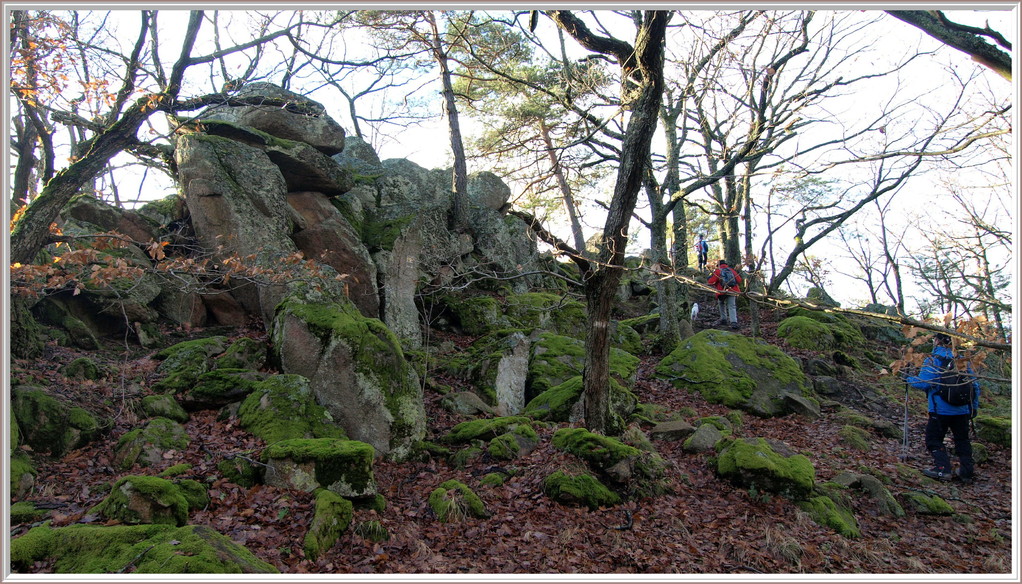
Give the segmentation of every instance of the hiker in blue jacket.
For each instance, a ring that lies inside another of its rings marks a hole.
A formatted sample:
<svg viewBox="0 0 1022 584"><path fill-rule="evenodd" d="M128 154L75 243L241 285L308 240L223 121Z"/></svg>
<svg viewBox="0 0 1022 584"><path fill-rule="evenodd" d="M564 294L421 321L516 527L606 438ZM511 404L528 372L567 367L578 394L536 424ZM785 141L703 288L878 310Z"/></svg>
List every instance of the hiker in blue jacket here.
<svg viewBox="0 0 1022 584"><path fill-rule="evenodd" d="M934 339L934 347L930 356L925 359L918 375L906 377L907 383L913 387L927 391L929 417L925 431L925 447L934 459L934 468L922 471L924 475L946 482L956 477L964 482L971 482L974 478L974 464L971 444L969 437L970 421L978 412L980 389L978 381L972 378L973 390L973 399L971 404L956 406L948 403L938 395L940 374L941 367L945 367L954 360L950 336L939 332ZM955 452L959 459L959 467L952 472L951 461L944 442L948 430L952 432L955 448ZM969 365L968 373L972 374L972 369Z"/></svg>

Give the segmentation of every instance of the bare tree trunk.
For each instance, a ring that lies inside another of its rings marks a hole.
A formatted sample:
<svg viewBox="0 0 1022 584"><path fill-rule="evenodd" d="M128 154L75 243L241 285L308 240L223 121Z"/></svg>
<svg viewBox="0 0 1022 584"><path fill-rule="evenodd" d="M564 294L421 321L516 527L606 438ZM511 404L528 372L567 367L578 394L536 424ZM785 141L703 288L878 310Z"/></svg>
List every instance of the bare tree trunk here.
<svg viewBox="0 0 1022 584"><path fill-rule="evenodd" d="M432 10L425 13L432 30L432 51L441 71L442 92L448 119L451 146L453 155L452 202L449 225L452 231L464 231L468 226L468 210L467 165L455 95L452 82L448 56L443 46L440 32Z"/></svg>
<svg viewBox="0 0 1022 584"><path fill-rule="evenodd" d="M585 239L582 227L577 211L571 188L568 184L561 165L556 153L550 134L550 129L544 120L540 120L540 127L542 139L563 199L566 211L568 214L575 248L581 251L585 249Z"/></svg>
<svg viewBox="0 0 1022 584"><path fill-rule="evenodd" d="M650 144L656 128L663 91L663 65L666 28L671 15L670 11L646 11L636 36L635 47L617 39L596 36L569 11L548 11L548 15L562 28L588 49L617 57L622 70L622 94L630 111L616 183L598 251L598 263L580 263L585 281L584 289L589 321L583 377L586 427L593 432L605 433L610 429L609 326L613 299L622 273L628 227L649 162Z"/></svg>

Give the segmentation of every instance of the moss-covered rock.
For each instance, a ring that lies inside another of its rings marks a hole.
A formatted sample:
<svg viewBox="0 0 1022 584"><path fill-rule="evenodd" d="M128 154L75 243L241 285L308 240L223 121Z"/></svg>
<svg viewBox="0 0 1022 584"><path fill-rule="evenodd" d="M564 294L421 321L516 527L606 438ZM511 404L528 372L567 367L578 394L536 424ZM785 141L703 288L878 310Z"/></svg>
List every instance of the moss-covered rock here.
<svg viewBox="0 0 1022 584"><path fill-rule="evenodd" d="M160 381L153 385L153 390L162 393L175 393L189 390L196 382L200 375L212 370L214 357L224 352L228 346L228 339L224 336L216 336L178 343L158 352L154 357L162 361L156 372L164 376Z"/></svg>
<svg viewBox="0 0 1022 584"><path fill-rule="evenodd" d="M811 386L797 363L775 346L737 334L708 328L687 339L657 365L656 376L669 380L676 386L697 390L709 401L741 409L762 417L778 416L794 412L802 413L815 407L818 414L819 406L812 394Z"/></svg>
<svg viewBox="0 0 1022 584"><path fill-rule="evenodd" d="M776 493L794 500L805 500L812 491L815 481L815 469L807 457L791 452L783 443L769 442L763 438L743 438L731 441L722 448L717 460L717 472L723 477L741 486L754 488L762 492Z"/></svg>
<svg viewBox="0 0 1022 584"><path fill-rule="evenodd" d="M312 523L304 538L303 547L306 556L314 561L324 552L333 547L340 535L350 524L354 515L353 506L350 501L331 491L324 489L320 489L315 492L315 512Z"/></svg>
<svg viewBox="0 0 1022 584"><path fill-rule="evenodd" d="M12 525L24 523L30 523L38 521L49 515L49 511L45 509L38 509L33 502L19 501L11 505L10 510L10 520Z"/></svg>
<svg viewBox="0 0 1022 584"><path fill-rule="evenodd" d="M846 424L867 430L874 430L889 438L903 438L903 430L893 423L885 419L880 419L867 416L860 412L841 406L836 413L836 417Z"/></svg>
<svg viewBox="0 0 1022 584"><path fill-rule="evenodd" d="M539 420L554 422L574 422L582 418L581 401L584 392L583 377L578 375L539 394L526 404L523 415ZM626 420L633 414L638 404L637 396L612 377L610 383L611 432L618 432L624 429Z"/></svg>
<svg viewBox="0 0 1022 584"><path fill-rule="evenodd" d="M683 443L682 448L685 452L694 453L698 453L707 452L715 450L716 446L725 436L719 427L713 424L708 423L699 425ZM728 436L732 432L728 429Z"/></svg>
<svg viewBox="0 0 1022 584"><path fill-rule="evenodd" d="M898 518L906 515L904 510L880 479L870 475L846 472L836 476L831 480L835 483L846 487L859 489L867 493L873 501L878 511L884 515Z"/></svg>
<svg viewBox="0 0 1022 584"><path fill-rule="evenodd" d="M343 497L356 498L372 497L376 495L376 484L373 474L374 451L371 445L358 441L333 438L291 439L270 444L263 450L262 459L267 465L265 479L268 485L313 492L322 487Z"/></svg>
<svg viewBox="0 0 1022 584"><path fill-rule="evenodd" d="M152 395L143 397L141 404L142 410L145 415L149 417L160 417L169 419L179 423L184 423L188 421L189 415L173 396L166 394Z"/></svg>
<svg viewBox="0 0 1022 584"><path fill-rule="evenodd" d="M10 327L9 343L12 356L24 359L33 359L41 355L45 346L42 328L33 316L29 309L27 300L11 295L9 303Z"/></svg>
<svg viewBox="0 0 1022 584"><path fill-rule="evenodd" d="M460 423L454 426L449 433L442 437L441 442L457 444L470 442L474 440L490 441L500 435L514 430L520 426L527 426L531 428L533 421L527 417L521 416L508 416L495 418L472 420Z"/></svg>
<svg viewBox="0 0 1022 584"><path fill-rule="evenodd" d="M214 369L198 376L193 386L179 393L178 399L184 408L193 411L207 409L216 409L231 403L242 401L253 389L259 382L266 378L266 374L245 369Z"/></svg>
<svg viewBox="0 0 1022 584"><path fill-rule="evenodd" d="M255 384L251 392L238 409L239 426L270 443L291 439L310 438L347 438L343 429L334 422L333 418L325 408L316 403L308 379L298 375L283 374L271 376Z"/></svg>
<svg viewBox="0 0 1022 584"><path fill-rule="evenodd" d="M837 342L828 325L813 319L803 316L794 316L783 319L777 328L777 335L785 340L788 345L795 348L819 350L831 349L837 347Z"/></svg>
<svg viewBox="0 0 1022 584"><path fill-rule="evenodd" d="M29 493L35 484L35 477L37 472L27 454L19 450L11 454L10 463L10 474L9 478L11 494L16 497L23 497Z"/></svg>
<svg viewBox="0 0 1022 584"><path fill-rule="evenodd" d="M621 497L589 474L581 474L573 475L560 471L556 471L544 479L543 486L543 492L552 499L562 504L569 505L583 505L592 510L602 507L615 505L621 502Z"/></svg>
<svg viewBox="0 0 1022 584"><path fill-rule="evenodd" d="M247 458L233 456L223 460L217 464L217 469L226 480L235 484L248 488L255 486L263 481L263 474L264 467L260 464L256 464Z"/></svg>
<svg viewBox="0 0 1022 584"><path fill-rule="evenodd" d="M871 447L869 434L860 428L849 425L844 425L839 432L839 438L843 444L856 450L863 451L869 451Z"/></svg>
<svg viewBox="0 0 1022 584"><path fill-rule="evenodd" d="M509 320L504 317L499 303L496 298L485 295L466 297L456 297L448 296L443 299L444 303L455 316L459 327L465 334L473 336L484 336L497 330L509 327Z"/></svg>
<svg viewBox="0 0 1022 584"><path fill-rule="evenodd" d="M585 356L584 342L575 338L544 332L537 336L532 345L527 383L528 395L535 396L574 377L582 374ZM631 387L634 382L639 362L638 358L620 349L612 348L609 365L611 377L626 388Z"/></svg>
<svg viewBox="0 0 1022 584"><path fill-rule="evenodd" d="M621 485L625 485L630 492L640 496L649 496L666 492L664 481L667 464L658 454L641 450L613 438L590 432L583 428L562 428L554 433L552 441L554 447L564 450L578 457L587 463L591 469Z"/></svg>
<svg viewBox="0 0 1022 584"><path fill-rule="evenodd" d="M181 526L187 523L190 499L196 502L202 502L197 496L197 491L189 486L187 490L167 479L149 476L128 476L120 479L114 484L110 494L100 503L93 507L90 511L108 519L115 519L127 524L170 524Z"/></svg>
<svg viewBox="0 0 1022 584"><path fill-rule="evenodd" d="M569 337L584 338L588 325L584 303L559 295L541 292L529 292L507 296L504 303L504 313L514 326L530 331L538 329Z"/></svg>
<svg viewBox="0 0 1022 584"><path fill-rule="evenodd" d="M96 380L101 377L101 371L99 367L93 360L86 357L79 357L64 366L60 370L61 374L70 379L83 379Z"/></svg>
<svg viewBox="0 0 1022 584"><path fill-rule="evenodd" d="M114 451L114 462L120 469L127 469L136 464L143 466L152 466L162 463L164 454L170 451L180 451L186 449L190 440L183 426L178 423L166 418L153 418L144 428L137 428L125 434L119 439Z"/></svg>
<svg viewBox="0 0 1022 584"><path fill-rule="evenodd" d="M935 494L931 496L917 491L907 491L897 495L906 511L921 515L930 515L949 516L954 513L954 509L943 499Z"/></svg>
<svg viewBox="0 0 1022 584"><path fill-rule="evenodd" d="M487 450L488 454L492 457L499 460L511 460L520 456L524 456L531 452L537 445L539 441L538 435L531 426L523 424L517 426L512 430L498 436L491 440Z"/></svg>
<svg viewBox="0 0 1022 584"><path fill-rule="evenodd" d="M409 458L415 444L424 437L426 428L422 388L415 370L407 361L395 334L380 320L363 316L351 301L327 303L307 301L303 295L295 293L277 306L271 333L274 358L283 372L301 375L309 379L313 394L351 438L370 444L381 455L397 460Z"/></svg>
<svg viewBox="0 0 1022 584"><path fill-rule="evenodd" d="M71 450L83 446L99 436L101 432L100 422L88 411L80 407L75 407L57 400L39 388L24 386L12 387L12 413L18 421L22 442L28 444L37 452L50 454L54 456L62 456Z"/></svg>
<svg viewBox="0 0 1022 584"><path fill-rule="evenodd" d="M834 346L838 348L853 349L861 347L865 343L865 338L857 325L844 315L835 313L811 310L799 307L795 307L788 310L786 314L787 318L800 317L812 319L827 326L829 332L834 339Z"/></svg>
<svg viewBox="0 0 1022 584"><path fill-rule="evenodd" d="M977 435L979 439L989 443L1001 446L1010 447L1012 430L1010 418L984 415L978 415L974 421Z"/></svg>
<svg viewBox="0 0 1022 584"><path fill-rule="evenodd" d="M808 513L816 523L832 528L841 535L847 538L858 538L862 535L856 519L849 509L839 505L828 496L820 495L797 503L799 507Z"/></svg>
<svg viewBox="0 0 1022 584"><path fill-rule="evenodd" d="M219 369L244 369L257 371L265 367L268 359L268 349L265 343L256 339L248 337L241 337L231 344L224 353L214 359L214 368Z"/></svg>
<svg viewBox="0 0 1022 584"><path fill-rule="evenodd" d="M35 562L52 561L53 572L61 574L111 574L128 572L135 573L193 574L236 573L278 573L273 566L255 557L251 552L210 528L205 526L176 527L169 525L112 526L108 527L76 525L55 529L46 524L32 529L24 535L11 541L10 551L12 568L19 571L28 571Z"/></svg>
<svg viewBox="0 0 1022 584"><path fill-rule="evenodd" d="M446 523L456 523L469 516L477 518L488 518L489 514L482 500L465 484L456 480L450 480L443 483L430 494L428 501L430 507L440 521Z"/></svg>

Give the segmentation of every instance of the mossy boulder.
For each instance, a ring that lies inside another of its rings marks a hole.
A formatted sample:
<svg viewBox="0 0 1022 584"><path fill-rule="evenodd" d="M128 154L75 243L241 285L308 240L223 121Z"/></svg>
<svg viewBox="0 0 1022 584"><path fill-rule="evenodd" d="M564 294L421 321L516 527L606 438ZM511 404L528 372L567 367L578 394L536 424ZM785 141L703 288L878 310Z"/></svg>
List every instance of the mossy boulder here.
<svg viewBox="0 0 1022 584"><path fill-rule="evenodd" d="M539 420L554 422L574 422L580 420L583 416L581 409L584 390L582 375L577 375L558 385L550 388L535 397L527 403L523 415ZM638 402L637 396L612 377L610 383L610 406L612 417L611 428L618 431L624 429L625 421L636 409Z"/></svg>
<svg viewBox="0 0 1022 584"><path fill-rule="evenodd" d="M838 435L841 443L853 449L861 451L869 451L871 447L869 434L861 428L849 425L845 425L839 431Z"/></svg>
<svg viewBox="0 0 1022 584"><path fill-rule="evenodd" d="M533 343L528 376L528 395L535 396L574 377L582 374L585 356L585 348L584 341L574 338L545 332L538 335ZM610 356L610 375L624 387L631 387L634 382L639 362L637 357L620 349L612 348Z"/></svg>
<svg viewBox="0 0 1022 584"><path fill-rule="evenodd" d="M682 444L682 448L685 452L694 453L701 453L715 450L716 444L726 436L719 427L713 424L705 423L698 426ZM730 436L730 429L728 433Z"/></svg>
<svg viewBox="0 0 1022 584"><path fill-rule="evenodd" d="M865 338L860 328L852 321L844 315L830 312L811 310L799 307L793 307L786 312L786 319L798 317L807 318L826 325L828 331L833 338L835 348L853 349L861 347L865 343Z"/></svg>
<svg viewBox="0 0 1022 584"><path fill-rule="evenodd" d="M883 515L898 518L905 516L905 511L896 499L878 478L870 475L848 472L844 472L834 477L831 482L847 487L861 490L868 494L872 500L876 510Z"/></svg>
<svg viewBox="0 0 1022 584"><path fill-rule="evenodd" d="M169 419L179 423L184 423L188 421L189 415L173 396L166 394L152 395L143 397L141 404L142 410L145 415L149 417L160 417Z"/></svg>
<svg viewBox="0 0 1022 584"><path fill-rule="evenodd" d="M496 437L490 441L487 451L490 456L498 460L509 460L529 454L539 444L539 436L531 426L522 424L507 432Z"/></svg>
<svg viewBox="0 0 1022 584"><path fill-rule="evenodd" d="M254 556L250 551L209 527L199 525L180 527L166 524L104 527L84 525L75 525L55 529L44 523L10 542L11 566L18 571L28 571L35 562L52 562L52 572L60 574L111 574L128 572L135 573L192 574L237 573L277 573L276 568Z"/></svg>
<svg viewBox="0 0 1022 584"><path fill-rule="evenodd" d="M526 385L532 340L518 329L502 329L480 338L462 355L447 360L445 366L446 370L472 383L472 389L487 405L499 408L502 413L512 415L520 413L526 402Z"/></svg>
<svg viewBox="0 0 1022 584"><path fill-rule="evenodd" d="M560 295L541 292L528 292L507 296L503 305L504 313L513 326L531 331L539 329L557 334L581 339L585 336L588 326L584 303Z"/></svg>
<svg viewBox="0 0 1022 584"><path fill-rule="evenodd" d="M316 402L308 379L300 375L283 374L271 376L255 384L251 392L242 403L238 411L239 426L270 443L291 439L312 438L347 438L343 428L337 425L328 411Z"/></svg>
<svg viewBox="0 0 1022 584"><path fill-rule="evenodd" d="M36 469L33 467L32 462L28 455L22 451L19 450L12 453L9 461L10 467L10 472L9 481L11 494L15 497L24 497L31 491L35 484Z"/></svg>
<svg viewBox="0 0 1022 584"><path fill-rule="evenodd" d="M784 319L777 327L777 335L784 340L791 347L802 349L824 350L838 347L834 334L828 325L813 319L803 316L792 316Z"/></svg>
<svg viewBox="0 0 1022 584"><path fill-rule="evenodd" d="M544 479L543 490L547 496L561 504L587 506L591 511L601 507L616 505L621 502L620 496L591 475L587 474L571 474L561 471L556 471Z"/></svg>
<svg viewBox="0 0 1022 584"><path fill-rule="evenodd" d="M1012 446L1011 445L1012 430L1010 418L982 415L978 415L974 420L977 435L979 439L992 444L1008 447Z"/></svg>
<svg viewBox="0 0 1022 584"><path fill-rule="evenodd" d="M24 523L30 523L39 521L48 515L51 511L44 509L38 509L33 502L22 501L11 504L10 511L10 520L12 525Z"/></svg>
<svg viewBox="0 0 1022 584"><path fill-rule="evenodd" d="M262 451L262 461L266 463L265 480L268 485L311 492L319 488L325 488L343 497L352 498L374 497L377 493L373 470L374 451L371 445L359 441L334 438L317 438L313 439L290 439L271 444Z"/></svg>
<svg viewBox="0 0 1022 584"><path fill-rule="evenodd" d="M829 496L819 495L797 503L800 508L811 516L816 523L832 528L841 535L847 538L859 538L861 534L857 521L850 509L838 504Z"/></svg>
<svg viewBox="0 0 1022 584"><path fill-rule="evenodd" d="M876 431L889 438L903 438L903 429L889 420L871 417L864 414L858 411L841 406L838 410L835 415L841 421L849 425L859 428Z"/></svg>
<svg viewBox="0 0 1022 584"><path fill-rule="evenodd" d="M165 418L155 418L142 428L137 428L125 434L119 439L114 451L114 462L118 468L127 469L136 464L143 466L153 466L164 462L164 454L173 451L180 451L187 448L190 440L183 426L172 420Z"/></svg>
<svg viewBox="0 0 1022 584"><path fill-rule="evenodd" d="M706 329L688 338L658 364L655 371L658 377L670 380L677 387L698 391L707 401L741 409L761 417L770 417L796 413L819 416L819 405L812 393L811 385L796 362L774 345L726 331Z"/></svg>
<svg viewBox="0 0 1022 584"><path fill-rule="evenodd" d="M248 337L241 337L232 343L223 354L214 359L214 368L219 369L245 369L258 371L266 365L268 358L268 349L265 343L256 339Z"/></svg>
<svg viewBox="0 0 1022 584"><path fill-rule="evenodd" d="M928 515L949 516L954 514L954 509L943 499L936 495L929 495L916 491L907 491L899 494L898 498L906 511L921 515Z"/></svg>
<svg viewBox="0 0 1022 584"><path fill-rule="evenodd" d="M454 426L450 432L441 438L442 442L452 444L467 443L476 440L488 441L508 432L512 432L520 426L532 427L532 419L522 416L507 416L494 418L473 420L462 422Z"/></svg>
<svg viewBox="0 0 1022 584"><path fill-rule="evenodd" d="M101 377L102 373L100 368L93 360L86 357L80 357L75 359L60 369L61 374L70 379L87 380L97 380Z"/></svg>
<svg viewBox="0 0 1022 584"><path fill-rule="evenodd" d="M55 398L39 388L28 386L18 386L13 388L11 405L13 417L17 419L22 443L28 444L34 451L59 457L76 448L86 445L101 435L101 424L91 413L80 407L75 407Z"/></svg>
<svg viewBox="0 0 1022 584"><path fill-rule="evenodd" d="M198 376L192 386L178 394L178 398L181 404L186 410L193 411L219 408L229 404L242 401L247 395L251 393L256 384L266 378L267 374L246 369L214 369Z"/></svg>
<svg viewBox="0 0 1022 584"><path fill-rule="evenodd" d="M413 454L414 444L423 438L426 430L423 397L418 375L406 359L398 339L392 331L378 319L364 317L350 300L329 303L305 301L302 294L295 293L279 304L273 322L271 335L274 358L284 373L301 375L309 379L313 395L352 439L370 444L377 453L395 460L405 459Z"/></svg>
<svg viewBox="0 0 1022 584"><path fill-rule="evenodd" d="M114 484L109 495L89 511L108 519L115 519L126 524L171 524L183 527L187 522L189 510L193 508L190 502L200 509L209 499L203 499L206 490L197 483L183 487L167 479L150 476L128 476L120 479Z"/></svg>
<svg viewBox="0 0 1022 584"><path fill-rule="evenodd" d="M484 336L503 328L509 328L510 322L503 314L500 303L495 297L484 295L465 297L446 296L441 299L444 305L454 314L457 325L463 333L472 336Z"/></svg>
<svg viewBox="0 0 1022 584"><path fill-rule="evenodd" d="M440 521L446 523L456 523L470 516L477 518L488 518L489 514L482 500L465 484L456 480L448 480L443 483L430 494L428 500L429 506Z"/></svg>
<svg viewBox="0 0 1022 584"><path fill-rule="evenodd" d="M220 473L222 477L226 479L230 482L244 487L249 488L263 482L263 474L264 467L257 462L253 462L249 459L244 457L232 456L223 460L217 464L217 469Z"/></svg>
<svg viewBox="0 0 1022 584"><path fill-rule="evenodd" d="M214 357L223 353L228 348L228 339L224 336L215 336L178 343L160 351L153 356L161 362L156 372L164 377L153 386L153 390L162 393L177 393L191 389L201 375L213 369Z"/></svg>
<svg viewBox="0 0 1022 584"><path fill-rule="evenodd" d="M754 488L759 491L779 494L793 500L804 500L811 494L815 483L815 468L806 456L792 452L785 444L761 438L739 438L731 441L723 446L717 459L717 471L719 475L740 486Z"/></svg>
<svg viewBox="0 0 1022 584"><path fill-rule="evenodd" d="M351 523L354 513L353 505L350 501L331 491L324 489L320 489L315 492L315 512L312 522L304 538L303 547L306 557L314 561L324 552L333 547L340 535Z"/></svg>
<svg viewBox="0 0 1022 584"><path fill-rule="evenodd" d="M638 449L613 438L590 432L583 428L562 428L554 433L552 441L554 447L568 452L585 461L591 469L604 476L638 496L647 496L664 493L666 489L663 479L666 473L667 464L658 454Z"/></svg>

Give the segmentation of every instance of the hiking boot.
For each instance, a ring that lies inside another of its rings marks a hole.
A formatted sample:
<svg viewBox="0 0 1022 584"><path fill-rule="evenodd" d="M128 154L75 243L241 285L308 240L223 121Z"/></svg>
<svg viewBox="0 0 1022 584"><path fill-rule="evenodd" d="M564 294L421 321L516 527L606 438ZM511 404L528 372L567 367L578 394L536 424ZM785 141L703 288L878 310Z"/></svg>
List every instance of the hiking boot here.
<svg viewBox="0 0 1022 584"><path fill-rule="evenodd" d="M956 467L952 473L952 477L960 481L964 484L970 484L974 482L975 478L974 474L962 474L961 469Z"/></svg>
<svg viewBox="0 0 1022 584"><path fill-rule="evenodd" d="M730 324L730 328L736 330L740 328L738 323L737 322L733 322L731 323Z"/></svg>
<svg viewBox="0 0 1022 584"><path fill-rule="evenodd" d="M717 323L718 326L723 326L727 324L727 321L724 319L720 319Z"/></svg>
<svg viewBox="0 0 1022 584"><path fill-rule="evenodd" d="M941 481L950 481L952 477L951 474L946 471L936 468L931 469L927 469L922 471L925 476Z"/></svg>

